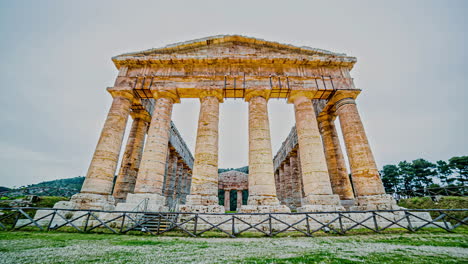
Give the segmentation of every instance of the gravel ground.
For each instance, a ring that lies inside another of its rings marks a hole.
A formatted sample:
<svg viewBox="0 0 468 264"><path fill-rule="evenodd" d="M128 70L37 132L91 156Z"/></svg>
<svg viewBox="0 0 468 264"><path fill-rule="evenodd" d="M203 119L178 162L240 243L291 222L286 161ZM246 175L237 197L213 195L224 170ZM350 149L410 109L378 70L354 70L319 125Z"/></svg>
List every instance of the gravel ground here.
<svg viewBox="0 0 468 264"><path fill-rule="evenodd" d="M466 234L445 234L439 235L423 234L406 234L366 235L341 237L287 238L239 238L235 239L217 238L186 238L129 236L85 234L57 234L16 232L7 234L0 232L0 263L138 263L309 263L310 261L303 262L289 259L306 255L312 256L317 255L317 263L342 263L334 260L347 260L351 263L372 263L373 258L377 257L396 255L403 255L414 259L413 263L425 263L423 259L429 257L436 263L468 263L468 239ZM328 256L323 261L323 256Z"/></svg>

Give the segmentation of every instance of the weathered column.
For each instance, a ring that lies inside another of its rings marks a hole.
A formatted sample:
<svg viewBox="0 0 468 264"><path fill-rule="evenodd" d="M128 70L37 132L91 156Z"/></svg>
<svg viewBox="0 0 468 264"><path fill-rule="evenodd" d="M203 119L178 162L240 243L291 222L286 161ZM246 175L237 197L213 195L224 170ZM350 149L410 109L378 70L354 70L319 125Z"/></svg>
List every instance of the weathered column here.
<svg viewBox="0 0 468 264"><path fill-rule="evenodd" d="M181 200L180 201L181 196L181 192L183 176L183 163L179 159L177 166L177 171L176 175L175 184L173 195L173 200L174 200L176 204L180 204Z"/></svg>
<svg viewBox="0 0 468 264"><path fill-rule="evenodd" d="M302 191L302 187L301 185L299 172L297 158L297 153L291 153L289 160L291 175L291 204L293 208L296 208L301 206Z"/></svg>
<svg viewBox="0 0 468 264"><path fill-rule="evenodd" d="M239 211L240 207L241 209L243 196L242 194L242 190L237 190L237 206L236 211Z"/></svg>
<svg viewBox="0 0 468 264"><path fill-rule="evenodd" d="M283 169L284 183L284 201L287 206L291 208L292 196L292 186L291 169L288 158L286 158L282 165Z"/></svg>
<svg viewBox="0 0 468 264"><path fill-rule="evenodd" d="M331 115L323 115L319 116L318 123L323 142L325 155L333 193L339 195L341 200L353 200L354 198L353 190L351 184L348 174L343 154L341 148L338 135Z"/></svg>
<svg viewBox="0 0 468 264"><path fill-rule="evenodd" d="M179 102L175 90L152 90L153 94L156 100L145 146L135 187L133 194L128 194L126 203L119 203L117 208L121 210L131 210L145 199L148 199L148 210L153 211L166 211L168 207L165 207L166 200L163 194L163 184L166 167L166 161L168 153L168 148L170 132L170 125L172 110L174 102Z"/></svg>
<svg viewBox="0 0 468 264"><path fill-rule="evenodd" d="M280 199L281 204L287 204L285 203L286 193L286 183L285 179L284 168L283 164L280 164L279 169L279 176L281 188L280 189L280 195L278 196L282 197Z"/></svg>
<svg viewBox="0 0 468 264"><path fill-rule="evenodd" d="M113 192L116 202L121 202L125 201L127 194L133 192L143 151L144 142L150 118L146 111L133 111L131 114L133 118L133 122L121 164L121 168L117 177Z"/></svg>
<svg viewBox="0 0 468 264"><path fill-rule="evenodd" d="M275 185L273 161L267 105L267 100L268 96L264 90L258 91L247 93L245 100L249 102L249 173L248 177L249 189L248 205L243 205L240 212L290 212L289 208L280 204L277 198Z"/></svg>
<svg viewBox="0 0 468 264"><path fill-rule="evenodd" d="M167 167L165 175L165 177L163 185L163 193L166 198L170 196L172 194L173 190L174 180L175 176L175 172L177 168L177 157L175 151L170 147L168 150L168 155L166 167Z"/></svg>
<svg viewBox="0 0 468 264"><path fill-rule="evenodd" d="M190 195L187 198L187 205L181 207L181 211L194 212L224 212L224 208L218 204L218 137L219 115L219 103L223 100L221 90L207 90L200 94L200 110L195 151Z"/></svg>
<svg viewBox="0 0 468 264"><path fill-rule="evenodd" d="M279 168L275 171L275 185L277 193L277 197L280 202L281 202L282 198L281 196L282 192L281 183L280 177Z"/></svg>
<svg viewBox="0 0 468 264"><path fill-rule="evenodd" d="M230 211L230 190L224 190L224 207L225 211Z"/></svg>
<svg viewBox="0 0 468 264"><path fill-rule="evenodd" d="M366 134L359 114L356 105L355 100L351 98L346 98L337 102L335 105L336 112L339 117L350 165L353 184L357 197L358 203L361 209L388 209L397 208L394 200L390 195L386 195Z"/></svg>
<svg viewBox="0 0 468 264"><path fill-rule="evenodd" d="M185 200L186 202L186 199L190 193L191 188L192 174L192 170L189 168L186 169L187 179L187 184L185 185L185 189L186 195Z"/></svg>
<svg viewBox="0 0 468 264"><path fill-rule="evenodd" d="M112 210L114 207L114 198L110 195L112 191L114 175L117 165L124 134L133 98L133 93L129 90L122 90L115 88L107 88L114 98L107 117L105 122L88 171L80 193L73 196L69 203L69 207L73 208L88 209L97 209Z"/></svg>
<svg viewBox="0 0 468 264"><path fill-rule="evenodd" d="M296 122L296 127L298 138L302 177L305 196L302 200L302 207L297 209L300 211L326 211L345 210L340 204L339 196L333 194L324 153L321 137L318 128L316 117L310 97L300 93L296 93L288 99L294 103Z"/></svg>

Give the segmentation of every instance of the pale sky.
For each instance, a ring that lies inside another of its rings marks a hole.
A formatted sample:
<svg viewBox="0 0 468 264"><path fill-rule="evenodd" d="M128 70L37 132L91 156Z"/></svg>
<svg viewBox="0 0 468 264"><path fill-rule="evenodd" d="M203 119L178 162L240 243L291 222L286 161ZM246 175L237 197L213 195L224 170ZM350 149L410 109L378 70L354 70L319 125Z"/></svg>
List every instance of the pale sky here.
<svg viewBox="0 0 468 264"><path fill-rule="evenodd" d="M345 53L358 59L352 73L356 86L362 90L357 102L378 167L404 160L423 158L433 161L468 154L467 126L468 70L468 1L248 1L57 1L14 1L0 0L0 69L1 89L0 104L4 110L0 112L0 186L19 186L48 180L85 175L112 100L105 88L113 85L117 72L111 60L116 55L219 34L238 34L300 46L307 46ZM244 101L230 99L221 105L219 168L247 166L248 156L247 105ZM284 101L273 100L268 105L274 155L294 124L293 107ZM192 152L194 148L199 107L199 101L186 99L174 106L173 119Z"/></svg>

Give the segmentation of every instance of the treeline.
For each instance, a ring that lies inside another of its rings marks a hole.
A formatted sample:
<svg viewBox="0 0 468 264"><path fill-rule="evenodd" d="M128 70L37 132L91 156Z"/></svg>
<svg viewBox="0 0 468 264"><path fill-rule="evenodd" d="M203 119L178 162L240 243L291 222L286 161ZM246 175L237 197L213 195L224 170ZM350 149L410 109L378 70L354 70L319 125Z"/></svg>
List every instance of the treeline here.
<svg viewBox="0 0 468 264"><path fill-rule="evenodd" d="M414 190L428 188L433 188L449 186L465 186L468 180L468 156L462 156L460 157L453 157L446 161L440 160L435 163L422 159L413 160L412 162L402 161L395 165L385 165L380 172L384 186L387 192L395 192L399 190Z"/></svg>
<svg viewBox="0 0 468 264"><path fill-rule="evenodd" d="M245 167L235 168L222 168L218 169L218 173L220 173L233 170L242 172L248 174L249 170L249 167L247 166L243 166Z"/></svg>

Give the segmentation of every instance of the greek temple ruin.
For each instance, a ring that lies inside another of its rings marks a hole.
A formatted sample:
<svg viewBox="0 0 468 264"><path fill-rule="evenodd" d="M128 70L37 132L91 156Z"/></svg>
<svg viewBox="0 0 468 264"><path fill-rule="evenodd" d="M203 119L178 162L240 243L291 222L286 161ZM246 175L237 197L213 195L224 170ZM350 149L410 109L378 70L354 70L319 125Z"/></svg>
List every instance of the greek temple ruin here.
<svg viewBox="0 0 468 264"><path fill-rule="evenodd" d="M107 89L113 99L82 188L80 193L73 196L70 201L57 203L55 208L92 209L130 211L144 204L147 211L167 211L175 208L181 212L199 212L224 213L226 209L218 199L218 189L226 190L225 205L229 204L230 190L239 191L236 196L242 196L242 190L248 190L247 204L237 197L239 212L247 213L270 212L310 212L356 210L391 209L397 208L394 199L385 193L358 109L356 100L362 89L355 87L350 73L357 59L345 54L307 47L300 47L236 35L220 35L117 56L112 59L118 71L114 86ZM244 175L229 172L218 176L218 133L220 104L231 98L243 98L248 105L249 173ZM283 99L294 108L296 124L276 155L273 158L268 115L268 103L269 99ZM185 100L198 99L200 104L195 150L193 157L171 119L172 109ZM116 173L126 127L129 117L133 120L114 185L114 177ZM348 173L336 126L338 118L350 168Z"/></svg>

